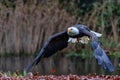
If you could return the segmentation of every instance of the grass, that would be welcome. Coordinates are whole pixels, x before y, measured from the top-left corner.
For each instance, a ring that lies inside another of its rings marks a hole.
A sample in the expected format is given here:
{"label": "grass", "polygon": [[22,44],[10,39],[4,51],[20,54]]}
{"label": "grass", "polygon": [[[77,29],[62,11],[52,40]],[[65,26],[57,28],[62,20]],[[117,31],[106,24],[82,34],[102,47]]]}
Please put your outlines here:
{"label": "grass", "polygon": [[22,75],[19,71],[17,71],[13,73],[12,74],[9,70],[8,72],[3,72],[5,73],[0,72],[0,76],[5,76],[12,77],[13,76],[18,78],[22,76],[25,77],[26,77],[27,73],[26,70],[25,72],[24,70]]}

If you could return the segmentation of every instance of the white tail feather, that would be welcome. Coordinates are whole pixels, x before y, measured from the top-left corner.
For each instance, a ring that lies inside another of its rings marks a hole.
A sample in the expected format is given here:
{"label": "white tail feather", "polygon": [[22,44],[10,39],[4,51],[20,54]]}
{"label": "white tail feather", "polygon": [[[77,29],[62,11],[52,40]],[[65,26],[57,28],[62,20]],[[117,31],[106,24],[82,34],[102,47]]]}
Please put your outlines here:
{"label": "white tail feather", "polygon": [[101,37],[103,35],[99,33],[94,31],[90,31],[95,34],[96,34],[97,37]]}

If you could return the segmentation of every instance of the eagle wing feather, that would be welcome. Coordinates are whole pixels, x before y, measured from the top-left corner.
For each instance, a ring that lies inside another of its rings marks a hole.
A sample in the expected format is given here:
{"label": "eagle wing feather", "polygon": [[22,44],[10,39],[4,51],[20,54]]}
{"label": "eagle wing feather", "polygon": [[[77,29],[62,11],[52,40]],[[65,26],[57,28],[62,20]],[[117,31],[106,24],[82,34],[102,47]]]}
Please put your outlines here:
{"label": "eagle wing feather", "polygon": [[26,71],[29,72],[33,65],[35,65],[39,63],[41,58],[44,57],[48,57],[52,55],[58,51],[63,49],[67,47],[68,45],[68,40],[69,36],[68,36],[66,31],[65,31],[58,33],[52,36],[47,40],[49,41],[46,41],[46,42],[40,51],[37,56],[33,61],[27,68]]}

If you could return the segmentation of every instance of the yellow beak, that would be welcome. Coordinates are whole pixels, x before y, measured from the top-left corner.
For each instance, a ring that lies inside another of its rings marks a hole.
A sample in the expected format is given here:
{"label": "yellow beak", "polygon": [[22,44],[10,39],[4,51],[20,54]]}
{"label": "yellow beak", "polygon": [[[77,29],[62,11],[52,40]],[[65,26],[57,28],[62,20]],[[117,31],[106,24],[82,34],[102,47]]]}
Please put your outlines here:
{"label": "yellow beak", "polygon": [[72,32],[71,31],[70,27],[69,29],[68,27],[68,33]]}

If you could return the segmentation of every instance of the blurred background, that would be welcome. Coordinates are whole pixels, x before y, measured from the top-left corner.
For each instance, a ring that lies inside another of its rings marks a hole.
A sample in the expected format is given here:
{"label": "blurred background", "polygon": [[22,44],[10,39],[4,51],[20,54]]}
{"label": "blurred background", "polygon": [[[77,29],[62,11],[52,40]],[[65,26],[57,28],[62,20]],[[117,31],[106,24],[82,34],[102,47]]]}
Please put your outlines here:
{"label": "blurred background", "polygon": [[41,74],[88,74],[90,73],[95,74],[93,73],[102,74],[120,74],[120,1],[118,0],[0,0],[0,71],[2,72],[6,72],[10,71],[13,72],[18,70],[18,71],[22,72],[33,60],[40,50],[44,43],[50,36],[54,34],[62,31],[68,27],[77,24],[82,24],[86,25],[91,29],[95,31],[103,34],[101,38],[99,38],[100,41],[111,60],[115,68],[115,72],[111,73],[106,70],[102,70],[100,65],[99,67],[96,61],[91,48],[91,44],[90,43],[86,45],[78,44],[69,44],[69,47],[59,52],[51,57],[47,58],[43,58],[39,64],[39,65],[33,67],[31,71],[35,72],[39,72]]}

